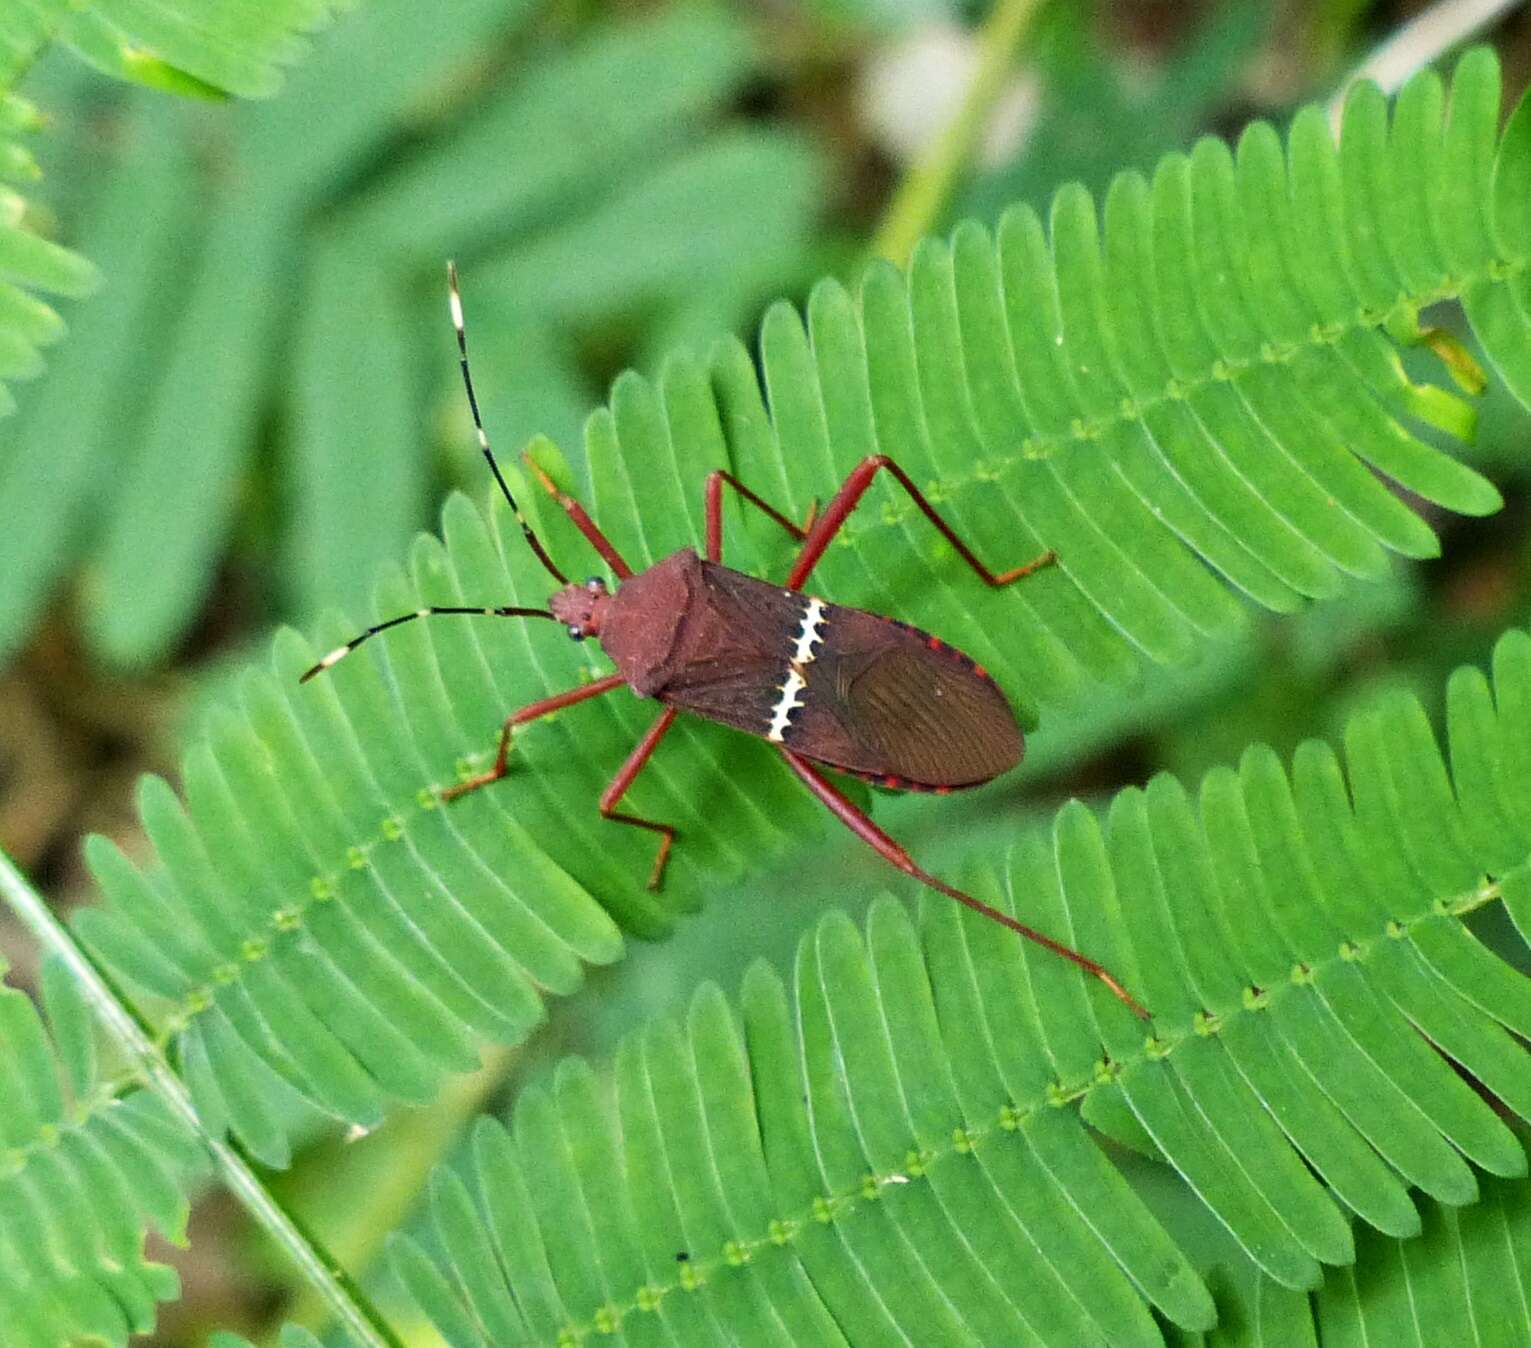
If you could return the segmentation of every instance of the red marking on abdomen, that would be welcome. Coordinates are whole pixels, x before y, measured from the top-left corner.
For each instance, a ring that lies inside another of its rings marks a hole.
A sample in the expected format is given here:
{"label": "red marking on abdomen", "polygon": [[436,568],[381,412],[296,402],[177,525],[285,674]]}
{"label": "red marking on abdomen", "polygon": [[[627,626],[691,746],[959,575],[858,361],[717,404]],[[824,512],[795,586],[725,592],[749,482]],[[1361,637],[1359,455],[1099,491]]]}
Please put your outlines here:
{"label": "red marking on abdomen", "polygon": [[982,781],[962,784],[934,784],[918,782],[894,775],[853,769],[825,763],[830,770],[867,781],[873,785],[887,789],[943,796],[988,784],[994,778],[987,778]]}

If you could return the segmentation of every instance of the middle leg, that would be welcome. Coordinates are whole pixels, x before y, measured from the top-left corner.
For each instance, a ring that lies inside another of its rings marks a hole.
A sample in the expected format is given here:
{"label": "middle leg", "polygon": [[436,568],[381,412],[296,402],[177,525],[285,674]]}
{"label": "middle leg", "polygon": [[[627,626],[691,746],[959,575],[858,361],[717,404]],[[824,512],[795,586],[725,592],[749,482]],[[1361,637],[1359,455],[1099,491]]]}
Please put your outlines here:
{"label": "middle leg", "polygon": [[678,708],[667,707],[655,721],[600,797],[599,807],[601,815],[609,820],[647,829],[662,836],[647,887],[653,891],[659,887],[677,830],[671,825],[616,811],[615,806],[647,763],[678,714]]}
{"label": "middle leg", "polygon": [[742,498],[754,505],[784,529],[798,542],[805,542],[817,516],[818,506],[816,499],[811,505],[808,518],[803,526],[799,526],[742,483],[733,475],[723,470],[713,470],[706,479],[706,560],[717,563],[722,562],[722,486],[726,483],[734,488]]}
{"label": "middle leg", "polygon": [[888,456],[879,454],[864,458],[847,478],[826,509],[810,529],[802,550],[786,582],[788,589],[800,589],[847,518],[859,503],[878,471],[885,470],[892,474],[923,513],[981,579],[991,587],[1004,586],[1056,561],[1056,555],[1051,549],[1028,562],[1000,573],[994,573],[982,562],[934,507],[902,468]]}

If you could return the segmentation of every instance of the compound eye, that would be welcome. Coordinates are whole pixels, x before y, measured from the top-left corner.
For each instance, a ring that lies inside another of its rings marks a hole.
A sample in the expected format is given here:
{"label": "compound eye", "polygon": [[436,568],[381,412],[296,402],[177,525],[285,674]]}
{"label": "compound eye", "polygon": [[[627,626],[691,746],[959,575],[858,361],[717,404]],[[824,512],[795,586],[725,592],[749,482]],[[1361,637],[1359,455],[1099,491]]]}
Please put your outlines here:
{"label": "compound eye", "polygon": [[586,582],[586,586],[587,590],[593,593],[599,593],[605,590],[604,580],[598,576],[592,576]]}
{"label": "compound eye", "polygon": [[570,624],[567,629],[569,636],[574,640],[581,641],[586,637],[583,628],[577,624]]}

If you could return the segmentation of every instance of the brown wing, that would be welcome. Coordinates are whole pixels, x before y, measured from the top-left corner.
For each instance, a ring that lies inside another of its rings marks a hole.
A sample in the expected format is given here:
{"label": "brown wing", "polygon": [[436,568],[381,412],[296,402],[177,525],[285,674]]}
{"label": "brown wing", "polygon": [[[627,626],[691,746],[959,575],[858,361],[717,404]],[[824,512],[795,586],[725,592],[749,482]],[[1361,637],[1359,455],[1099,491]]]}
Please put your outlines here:
{"label": "brown wing", "polygon": [[1022,757],[1023,742],[1012,708],[991,679],[961,652],[909,626],[855,609],[829,608],[825,631],[834,633],[823,656],[807,667],[808,681],[803,708],[785,742],[791,747],[826,764],[894,786],[938,788],[978,785],[1012,768]]}
{"label": "brown wing", "polygon": [[847,701],[858,739],[877,752],[880,772],[914,785],[943,786],[977,785],[1008,770],[1021,760],[1023,744],[1012,709],[993,683],[947,653],[901,645],[877,657],[850,684]]}

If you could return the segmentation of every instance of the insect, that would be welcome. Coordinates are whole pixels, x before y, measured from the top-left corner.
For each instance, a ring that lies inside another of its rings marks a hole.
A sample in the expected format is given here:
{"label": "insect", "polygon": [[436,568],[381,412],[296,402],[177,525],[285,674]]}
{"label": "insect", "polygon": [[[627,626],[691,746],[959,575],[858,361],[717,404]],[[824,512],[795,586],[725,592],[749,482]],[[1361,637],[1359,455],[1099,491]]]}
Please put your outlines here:
{"label": "insect", "polygon": [[[479,446],[531,549],[559,585],[544,609],[512,607],[428,607],[381,622],[326,655],[301,677],[308,681],[376,634],[417,618],[445,614],[539,617],[561,622],[574,640],[597,638],[617,672],[519,708],[505,717],[492,766],[441,794],[451,802],[505,777],[515,727],[623,687],[664,707],[598,800],[602,817],[659,835],[649,886],[658,887],[677,834],[673,825],[618,810],[619,803],[683,710],[772,742],[791,771],[850,830],[901,871],[1079,966],[1109,987],[1138,1017],[1149,1015],[1103,966],[925,871],[820,771],[820,765],[891,788],[944,794],[987,782],[1019,763],[1025,744],[1013,710],[990,676],[963,652],[906,623],[863,610],[826,603],[801,591],[824,552],[880,471],[891,475],[973,571],[990,587],[1006,586],[1055,562],[1052,551],[997,575],[979,560],[896,462],[884,455],[869,456],[851,472],[824,510],[797,525],[725,470],[711,471],[705,482],[705,557],[686,547],[637,574],[577,501],[562,491],[529,455],[523,460],[619,579],[614,590],[599,578],[573,584],[555,565],[516,503],[490,447],[474,391],[455,267],[448,263],[451,307],[461,370]],[[802,546],[784,583],[773,584],[731,569],[722,563],[722,504],[725,485],[766,515]]]}

